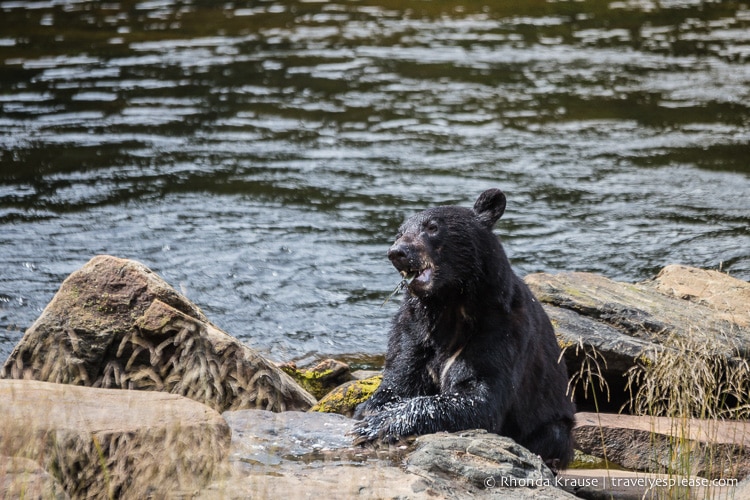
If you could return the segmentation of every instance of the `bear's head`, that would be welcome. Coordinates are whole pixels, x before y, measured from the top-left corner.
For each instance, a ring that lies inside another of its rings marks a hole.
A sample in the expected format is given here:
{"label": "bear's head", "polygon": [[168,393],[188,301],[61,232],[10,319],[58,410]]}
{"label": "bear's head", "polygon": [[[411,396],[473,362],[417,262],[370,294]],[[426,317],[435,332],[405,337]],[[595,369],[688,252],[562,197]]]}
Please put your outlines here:
{"label": "bear's head", "polygon": [[506,203],[505,195],[498,189],[490,189],[480,194],[472,209],[454,206],[446,206],[430,208],[411,217],[400,227],[396,240],[387,253],[394,266],[409,283],[408,289],[411,294],[420,298],[437,297],[446,298],[478,291],[483,283],[492,282],[497,276],[497,261],[506,257],[492,229],[504,212]]}

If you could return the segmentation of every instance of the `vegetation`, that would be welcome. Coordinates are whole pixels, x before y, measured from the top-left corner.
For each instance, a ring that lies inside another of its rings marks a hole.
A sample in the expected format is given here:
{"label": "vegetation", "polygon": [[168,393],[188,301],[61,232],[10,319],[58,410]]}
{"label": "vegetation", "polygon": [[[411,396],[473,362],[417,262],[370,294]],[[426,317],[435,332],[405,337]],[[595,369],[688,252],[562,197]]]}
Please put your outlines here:
{"label": "vegetation", "polygon": [[[721,442],[719,426],[728,421],[747,419],[750,415],[750,364],[741,357],[737,349],[728,356],[725,350],[720,351],[716,346],[726,345],[726,337],[720,342],[706,341],[706,336],[689,334],[671,334],[665,339],[660,350],[642,358],[627,373],[628,402],[621,409],[635,415],[667,418],[668,429],[658,426],[656,418],[652,419],[650,468],[647,472],[659,474],[668,479],[699,477],[710,479],[736,478],[744,472],[738,469],[737,457],[744,453],[740,445]],[[579,344],[574,347],[583,360],[578,371],[570,378],[570,393],[578,387],[578,393],[587,398],[591,395],[598,414],[599,398],[603,395],[609,396],[609,387],[603,373],[607,364],[595,349]],[[667,499],[715,498],[718,493],[704,481],[666,481],[674,486],[651,489],[644,498]],[[600,425],[604,465],[608,473],[611,469],[607,458],[607,443]],[[731,438],[741,438],[741,436],[723,436]]]}
{"label": "vegetation", "polygon": [[[717,351],[715,342],[706,342],[701,335],[680,335],[672,334],[665,341],[663,350],[651,361],[638,363],[628,373],[628,387],[630,391],[629,411],[634,414],[668,418],[671,426],[668,433],[653,433],[652,454],[653,471],[672,477],[702,476],[712,480],[738,477],[737,456],[743,453],[740,444],[723,444],[718,438],[720,424],[725,421],[747,419],[750,414],[750,364],[735,351],[733,357]],[[693,498],[698,494],[706,498],[714,496],[709,486],[691,486],[687,484],[656,493],[654,498]]]}

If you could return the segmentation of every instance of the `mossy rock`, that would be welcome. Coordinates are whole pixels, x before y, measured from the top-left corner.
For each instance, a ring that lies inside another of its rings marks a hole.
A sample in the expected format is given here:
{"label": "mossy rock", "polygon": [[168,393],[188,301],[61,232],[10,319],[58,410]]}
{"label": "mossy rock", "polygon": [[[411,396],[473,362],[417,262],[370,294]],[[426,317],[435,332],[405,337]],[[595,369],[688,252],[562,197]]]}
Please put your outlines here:
{"label": "mossy rock", "polygon": [[320,400],[310,411],[336,413],[351,417],[358,405],[368,399],[379,386],[382,380],[382,375],[377,375],[366,379],[350,381],[336,388]]}
{"label": "mossy rock", "polygon": [[343,383],[352,379],[350,368],[346,363],[331,359],[326,359],[310,369],[300,369],[293,363],[288,363],[280,366],[281,370],[288,374],[303,388],[311,394],[318,400]]}

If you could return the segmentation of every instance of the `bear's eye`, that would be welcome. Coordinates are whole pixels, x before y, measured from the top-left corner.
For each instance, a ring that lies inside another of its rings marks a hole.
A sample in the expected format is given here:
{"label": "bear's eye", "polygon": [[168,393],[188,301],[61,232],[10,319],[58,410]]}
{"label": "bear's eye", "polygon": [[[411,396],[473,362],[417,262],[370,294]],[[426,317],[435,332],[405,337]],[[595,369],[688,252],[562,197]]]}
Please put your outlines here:
{"label": "bear's eye", "polygon": [[425,231],[426,229],[427,233],[433,235],[437,233],[439,229],[439,226],[437,222],[433,220],[427,222],[425,226]]}

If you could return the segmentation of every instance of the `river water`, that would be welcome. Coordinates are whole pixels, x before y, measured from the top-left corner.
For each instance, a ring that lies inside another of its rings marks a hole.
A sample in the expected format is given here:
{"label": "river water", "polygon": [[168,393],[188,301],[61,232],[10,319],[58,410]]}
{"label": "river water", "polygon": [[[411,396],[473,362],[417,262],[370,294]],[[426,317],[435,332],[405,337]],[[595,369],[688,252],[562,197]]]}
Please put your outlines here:
{"label": "river water", "polygon": [[309,360],[328,355],[363,361],[384,352],[387,327],[399,300],[380,306],[400,279],[384,255],[402,219],[436,203],[470,205],[482,189],[500,186],[508,196],[508,211],[496,228],[518,273],[590,270],[618,280],[643,281],[670,262],[722,270],[750,280],[750,5],[746,2],[674,0],[477,2],[473,1],[178,1],[0,0],[0,362],[53,296],[63,279],[98,253],[141,260],[203,308],[214,323],[276,360]]}

